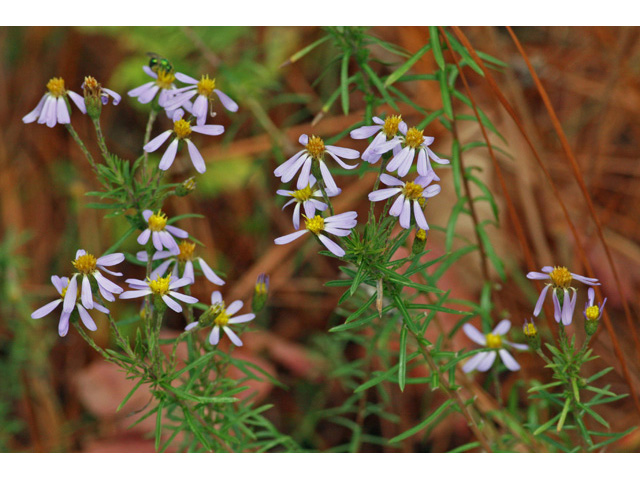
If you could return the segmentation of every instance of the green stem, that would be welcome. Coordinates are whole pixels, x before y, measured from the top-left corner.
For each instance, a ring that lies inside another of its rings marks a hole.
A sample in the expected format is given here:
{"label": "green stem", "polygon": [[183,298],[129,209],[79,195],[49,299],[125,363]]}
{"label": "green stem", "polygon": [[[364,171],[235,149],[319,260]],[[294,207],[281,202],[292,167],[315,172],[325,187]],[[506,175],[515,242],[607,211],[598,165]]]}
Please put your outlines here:
{"label": "green stem", "polygon": [[[155,106],[155,101],[150,112],[148,121],[146,127],[144,139],[143,146],[149,143],[152,130],[155,121],[157,117],[158,111]],[[148,175],[148,152],[143,149],[143,169],[144,175]]]}
{"label": "green stem", "polygon": [[71,135],[74,140],[78,145],[82,151],[89,162],[94,171],[98,171],[94,160],[91,154],[88,150],[83,142],[73,127],[70,123],[64,125]]}
{"label": "green stem", "polygon": [[107,164],[113,169],[113,166],[111,160],[111,156],[108,149],[106,145],[105,139],[101,129],[99,118],[94,118],[92,119],[96,132],[98,144],[104,159]]}

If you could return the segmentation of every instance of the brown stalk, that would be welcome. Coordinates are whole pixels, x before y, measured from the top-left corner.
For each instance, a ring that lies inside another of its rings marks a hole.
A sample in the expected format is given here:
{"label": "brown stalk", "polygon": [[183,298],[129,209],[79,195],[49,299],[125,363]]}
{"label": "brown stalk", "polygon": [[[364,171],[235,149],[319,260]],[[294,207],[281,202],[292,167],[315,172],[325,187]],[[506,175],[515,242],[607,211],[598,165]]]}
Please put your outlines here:
{"label": "brown stalk", "polygon": [[[511,28],[508,26],[506,27],[521,55],[525,61],[542,99],[544,103],[557,135],[562,145],[564,151],[570,163],[574,175],[589,209],[591,216],[595,223],[598,236],[604,249],[615,280],[618,291],[622,292],[622,287],[617,270],[607,243],[604,237],[600,220],[596,212],[582,175],[574,155],[565,135],[563,129],[547,94],[522,46]],[[622,302],[628,327],[631,332],[637,356],[640,361],[640,340],[631,316],[631,312],[626,297],[621,295]],[[605,323],[610,334],[614,334],[611,328],[609,319],[607,317]],[[598,288],[597,294],[598,300],[602,299]]]}
{"label": "brown stalk", "polygon": [[[582,262],[590,276],[594,276],[591,266],[587,258],[576,229],[570,217],[566,206],[561,197],[557,187],[554,182],[547,168],[542,161],[536,149],[524,128],[513,108],[500,90],[488,69],[471,44],[459,27],[453,26],[452,30],[461,43],[465,46],[476,63],[480,66],[491,89],[494,94],[512,118],[522,134],[549,183],[575,240],[577,249]],[[612,326],[607,312],[605,311],[603,317],[605,325],[611,338],[614,349],[622,370],[623,375],[628,386],[635,405],[638,412],[640,415],[640,400],[633,386],[629,370],[625,359]]]}

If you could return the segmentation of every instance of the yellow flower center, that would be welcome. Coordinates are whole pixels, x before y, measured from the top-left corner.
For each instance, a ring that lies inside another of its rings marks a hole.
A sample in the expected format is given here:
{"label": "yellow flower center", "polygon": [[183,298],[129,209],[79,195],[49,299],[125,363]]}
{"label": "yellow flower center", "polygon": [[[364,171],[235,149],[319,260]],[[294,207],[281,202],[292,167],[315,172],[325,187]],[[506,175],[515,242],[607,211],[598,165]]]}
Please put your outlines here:
{"label": "yellow flower center", "polygon": [[400,115],[394,115],[386,118],[382,130],[385,135],[386,135],[387,139],[393,138],[396,134],[398,130],[398,126],[402,119]]}
{"label": "yellow flower center", "polygon": [[203,95],[208,98],[212,95],[213,91],[215,88],[215,78],[211,78],[207,75],[203,75],[197,85],[197,90],[200,95]]}
{"label": "yellow flower center", "polygon": [[157,74],[158,76],[156,80],[156,83],[160,88],[168,90],[170,89],[175,80],[175,74],[171,71],[167,71],[162,69],[158,69]]}
{"label": "yellow flower center", "polygon": [[314,192],[313,191],[310,186],[309,184],[308,186],[303,189],[297,190],[291,193],[291,196],[295,198],[298,202],[305,202],[309,200],[312,196]]}
{"label": "yellow flower center", "polygon": [[[63,288],[61,294],[61,298],[63,299],[65,298],[68,287],[68,286]],[[78,289],[77,291],[76,298],[79,299],[81,295],[81,289]]]}
{"label": "yellow flower center", "polygon": [[317,215],[313,218],[306,220],[306,229],[317,235],[324,229],[324,219],[319,215]]}
{"label": "yellow flower center", "polygon": [[192,259],[195,247],[195,243],[185,240],[183,240],[179,245],[179,249],[180,251],[177,257],[179,261],[184,262]]}
{"label": "yellow flower center", "polygon": [[183,119],[179,119],[178,121],[174,122],[174,131],[178,137],[178,138],[183,139],[188,137],[192,133],[191,127],[189,122]]}
{"label": "yellow flower center", "polygon": [[84,83],[85,87],[91,89],[98,88],[100,85],[94,77],[90,76],[86,76],[84,79]]}
{"label": "yellow flower center", "polygon": [[572,275],[566,267],[555,267],[549,274],[554,287],[565,288],[569,287],[572,279]]}
{"label": "yellow flower center", "polygon": [[258,295],[263,295],[267,294],[267,287],[265,282],[263,281],[258,281],[255,285],[255,293]]}
{"label": "yellow flower center", "polygon": [[150,288],[153,294],[162,296],[168,294],[170,287],[171,273],[164,277],[160,277],[155,280],[147,280]]}
{"label": "yellow flower center", "polygon": [[403,188],[402,193],[406,199],[413,200],[419,200],[423,198],[422,195],[424,188],[420,185],[413,182],[407,182]]}
{"label": "yellow flower center", "polygon": [[51,95],[57,98],[62,96],[66,93],[64,81],[61,77],[55,77],[50,79],[46,86],[49,91]]}
{"label": "yellow flower center", "polygon": [[600,310],[598,306],[594,305],[586,308],[586,316],[588,321],[593,321],[597,320],[600,314]]}
{"label": "yellow flower center", "polygon": [[501,348],[502,344],[502,339],[500,335],[496,335],[492,333],[488,333],[487,335],[486,333],[486,343],[488,348],[498,349]]}
{"label": "yellow flower center", "polygon": [[323,140],[319,137],[314,135],[309,138],[308,143],[306,146],[306,150],[314,159],[318,160],[322,159],[325,150],[325,146]]}
{"label": "yellow flower center", "polygon": [[79,257],[74,261],[72,261],[73,266],[82,274],[91,274],[96,271],[96,266],[97,260],[92,254],[86,254]]}
{"label": "yellow flower center", "polygon": [[149,229],[152,231],[163,231],[167,223],[167,216],[160,211],[156,214],[151,215],[148,221]]}
{"label": "yellow flower center", "polygon": [[425,241],[426,239],[426,231],[422,229],[418,229],[416,233],[416,238],[421,241]]}
{"label": "yellow flower center", "polygon": [[534,324],[532,323],[526,323],[523,329],[525,336],[530,337],[535,337],[537,334],[537,330]]}
{"label": "yellow flower center", "polygon": [[216,326],[222,327],[226,326],[228,323],[230,318],[223,306],[219,314],[215,317],[214,322]]}
{"label": "yellow flower center", "polygon": [[419,130],[412,126],[407,132],[405,140],[405,145],[411,147],[409,148],[415,149],[419,147],[424,141],[423,131]]}

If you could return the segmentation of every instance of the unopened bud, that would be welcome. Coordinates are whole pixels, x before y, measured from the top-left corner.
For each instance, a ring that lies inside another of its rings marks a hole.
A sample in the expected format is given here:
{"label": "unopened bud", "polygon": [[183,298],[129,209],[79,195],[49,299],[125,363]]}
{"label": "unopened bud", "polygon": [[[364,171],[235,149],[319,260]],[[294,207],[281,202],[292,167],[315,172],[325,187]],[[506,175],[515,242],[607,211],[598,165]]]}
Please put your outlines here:
{"label": "unopened bud", "polygon": [[422,229],[417,229],[412,246],[412,253],[415,255],[422,253],[426,244],[427,236],[427,232]]}
{"label": "unopened bud", "polygon": [[269,276],[263,273],[259,275],[255,285],[253,297],[252,302],[252,308],[255,314],[262,310],[265,306],[268,298],[269,284]]}
{"label": "unopened bud", "polygon": [[525,322],[523,326],[523,331],[526,338],[528,344],[533,351],[540,349],[541,342],[539,334],[537,329],[532,319],[528,320],[525,319]]}
{"label": "unopened bud", "polygon": [[187,195],[194,191],[196,187],[195,177],[190,177],[177,187],[176,186],[175,193],[176,195],[182,197]]}

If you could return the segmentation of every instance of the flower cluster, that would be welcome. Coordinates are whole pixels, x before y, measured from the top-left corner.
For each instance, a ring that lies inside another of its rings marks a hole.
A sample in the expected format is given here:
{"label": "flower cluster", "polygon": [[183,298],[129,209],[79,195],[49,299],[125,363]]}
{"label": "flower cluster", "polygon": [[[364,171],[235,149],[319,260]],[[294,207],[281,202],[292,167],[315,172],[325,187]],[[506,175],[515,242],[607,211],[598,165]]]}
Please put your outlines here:
{"label": "flower cluster", "polygon": [[388,214],[399,218],[400,225],[406,229],[411,228],[412,215],[418,228],[427,231],[429,227],[423,212],[427,200],[440,192],[440,185],[429,185],[434,181],[440,180],[431,165],[430,159],[439,164],[448,164],[449,160],[439,158],[429,147],[434,141],[434,137],[425,137],[422,131],[414,127],[409,128],[398,114],[382,119],[378,117],[373,118],[374,125],[357,128],[350,133],[353,139],[364,139],[376,135],[361,157],[369,163],[377,163],[384,154],[391,151],[393,155],[386,165],[387,172],[395,172],[401,178],[408,174],[417,156],[417,169],[418,175],[414,180],[404,181],[387,174],[380,175],[380,181],[388,187],[369,193],[369,200],[373,202],[386,200],[398,194]]}

